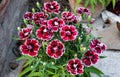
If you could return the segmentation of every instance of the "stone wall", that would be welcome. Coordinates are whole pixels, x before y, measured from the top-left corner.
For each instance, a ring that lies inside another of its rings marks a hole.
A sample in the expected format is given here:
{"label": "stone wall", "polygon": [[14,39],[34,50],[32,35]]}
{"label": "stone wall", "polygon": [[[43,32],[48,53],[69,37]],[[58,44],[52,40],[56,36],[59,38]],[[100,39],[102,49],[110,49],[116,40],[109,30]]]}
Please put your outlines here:
{"label": "stone wall", "polygon": [[10,69],[9,64],[13,61],[14,61],[16,57],[15,56],[12,51],[12,49],[15,45],[16,41],[12,39],[14,36],[17,36],[17,30],[16,30],[18,26],[19,26],[23,23],[22,19],[23,15],[25,12],[26,10],[27,12],[28,4],[28,0],[10,0],[10,3],[4,15],[2,20],[0,20],[0,77],[9,77],[8,75],[10,71]]}

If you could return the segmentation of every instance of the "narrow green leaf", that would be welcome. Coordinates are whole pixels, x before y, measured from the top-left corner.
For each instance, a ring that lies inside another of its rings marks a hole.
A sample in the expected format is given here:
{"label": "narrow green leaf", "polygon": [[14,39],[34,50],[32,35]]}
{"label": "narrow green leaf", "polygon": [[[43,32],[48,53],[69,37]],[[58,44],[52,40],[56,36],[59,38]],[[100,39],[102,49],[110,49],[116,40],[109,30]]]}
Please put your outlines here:
{"label": "narrow green leaf", "polygon": [[22,77],[24,75],[28,72],[32,70],[31,67],[26,67],[18,76],[18,77]]}
{"label": "narrow green leaf", "polygon": [[48,74],[54,74],[54,72],[47,70],[46,70]]}
{"label": "narrow green leaf", "polygon": [[18,61],[25,59],[25,56],[22,56],[16,59]]}
{"label": "narrow green leaf", "polygon": [[99,58],[104,59],[102,58],[107,58],[107,56],[99,56]]}
{"label": "narrow green leaf", "polygon": [[56,74],[52,77],[59,77],[60,74]]}
{"label": "narrow green leaf", "polygon": [[87,7],[89,3],[89,0],[85,0],[84,6]]}
{"label": "narrow green leaf", "polygon": [[90,0],[90,4],[92,9],[92,12],[94,12],[94,7],[95,9],[94,5],[95,6],[93,2],[93,0]]}
{"label": "narrow green leaf", "polygon": [[81,1],[82,0],[76,0],[76,8],[78,6]]}
{"label": "narrow green leaf", "polygon": [[102,5],[103,9],[105,6],[105,1],[103,0],[99,0],[99,1]]}
{"label": "narrow green leaf", "polygon": [[86,66],[85,71],[93,73],[99,76],[99,77],[103,77],[102,76],[104,73],[97,68],[93,66],[89,67],[87,67]]}
{"label": "narrow green leaf", "polygon": [[113,9],[115,7],[116,1],[117,0],[112,0]]}
{"label": "narrow green leaf", "polygon": [[86,71],[84,71],[83,76],[84,77],[91,77],[90,73]]}
{"label": "narrow green leaf", "polygon": [[53,69],[58,69],[55,65],[49,64],[47,64],[47,67]]}
{"label": "narrow green leaf", "polygon": [[29,74],[28,77],[40,77],[41,75],[41,73],[39,72],[33,72]]}

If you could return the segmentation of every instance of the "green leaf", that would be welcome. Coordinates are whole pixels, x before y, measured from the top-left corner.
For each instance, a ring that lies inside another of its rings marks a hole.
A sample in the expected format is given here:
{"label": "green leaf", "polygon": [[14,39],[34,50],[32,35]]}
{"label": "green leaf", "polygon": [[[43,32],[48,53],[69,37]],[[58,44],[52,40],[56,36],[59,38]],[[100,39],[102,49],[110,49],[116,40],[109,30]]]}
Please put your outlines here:
{"label": "green leaf", "polygon": [[16,40],[21,40],[17,37],[14,37],[11,39]]}
{"label": "green leaf", "polygon": [[86,66],[85,71],[93,73],[97,75],[99,76],[97,77],[102,77],[102,76],[104,73],[95,67],[93,66],[89,67],[87,67]]}
{"label": "green leaf", "polygon": [[58,69],[55,65],[49,64],[47,64],[47,67],[52,69],[56,69],[54,70]]}
{"label": "green leaf", "polygon": [[92,10],[93,13],[95,9],[94,10],[95,7],[93,6],[95,6],[93,2],[93,0],[90,0],[90,3]]}
{"label": "green leaf", "polygon": [[112,0],[113,9],[115,7],[116,1],[117,0]]}
{"label": "green leaf", "polygon": [[91,77],[90,73],[86,71],[84,71],[83,76],[84,77]]}
{"label": "green leaf", "polygon": [[99,56],[99,58],[104,59],[102,58],[107,58],[107,56]]}
{"label": "green leaf", "polygon": [[78,6],[81,1],[82,0],[76,0],[76,8]]}
{"label": "green leaf", "polygon": [[89,0],[85,0],[84,6],[87,7],[89,3]]}
{"label": "green leaf", "polygon": [[32,70],[32,68],[30,67],[26,67],[18,76],[18,77],[22,77],[24,75],[28,72]]}
{"label": "green leaf", "polygon": [[52,77],[59,77],[60,74],[56,74]]}
{"label": "green leaf", "polygon": [[102,5],[103,9],[105,6],[105,1],[103,0],[99,0],[99,1]]}
{"label": "green leaf", "polygon": [[46,70],[48,74],[54,74],[54,72],[47,70]]}
{"label": "green leaf", "polygon": [[16,59],[17,61],[25,59],[25,56],[22,56]]}
{"label": "green leaf", "polygon": [[27,61],[24,66],[25,67],[32,63],[34,60],[34,59]]}
{"label": "green leaf", "polygon": [[41,72],[33,72],[29,74],[28,77],[40,77],[41,76]]}

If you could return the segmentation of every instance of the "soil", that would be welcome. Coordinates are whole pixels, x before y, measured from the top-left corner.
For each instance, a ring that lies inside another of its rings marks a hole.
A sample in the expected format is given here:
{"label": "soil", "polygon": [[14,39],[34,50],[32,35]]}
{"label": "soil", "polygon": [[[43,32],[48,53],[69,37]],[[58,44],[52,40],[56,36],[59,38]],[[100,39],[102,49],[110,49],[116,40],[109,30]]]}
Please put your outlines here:
{"label": "soil", "polygon": [[120,16],[120,1],[117,1],[115,6],[114,9],[112,3],[109,4],[106,9],[119,16]]}

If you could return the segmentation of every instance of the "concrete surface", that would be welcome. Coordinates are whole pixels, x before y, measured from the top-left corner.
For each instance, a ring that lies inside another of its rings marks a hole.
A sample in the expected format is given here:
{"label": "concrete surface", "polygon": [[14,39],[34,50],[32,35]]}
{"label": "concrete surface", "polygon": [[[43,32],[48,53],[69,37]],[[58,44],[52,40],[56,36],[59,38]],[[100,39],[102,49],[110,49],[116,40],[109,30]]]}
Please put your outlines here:
{"label": "concrete surface", "polygon": [[[105,75],[104,77],[120,77],[120,51],[106,51],[101,54],[108,57],[107,58],[101,59],[99,60],[97,64],[93,65],[103,71]],[[93,77],[98,77],[95,75],[93,75]]]}

